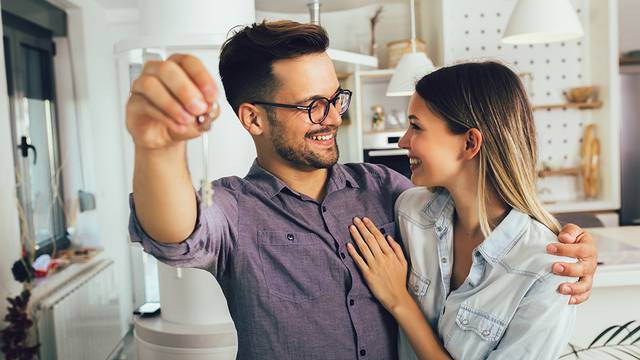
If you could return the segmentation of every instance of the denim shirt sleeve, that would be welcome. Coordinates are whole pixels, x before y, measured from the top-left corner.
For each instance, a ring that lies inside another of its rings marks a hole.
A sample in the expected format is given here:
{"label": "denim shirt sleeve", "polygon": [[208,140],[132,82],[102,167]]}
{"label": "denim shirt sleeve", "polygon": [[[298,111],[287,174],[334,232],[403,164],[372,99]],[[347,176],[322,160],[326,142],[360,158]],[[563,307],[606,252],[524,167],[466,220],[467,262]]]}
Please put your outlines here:
{"label": "denim shirt sleeve", "polygon": [[210,272],[217,278],[222,275],[229,256],[234,247],[237,231],[237,202],[233,193],[224,188],[214,186],[215,195],[212,206],[207,208],[202,206],[198,192],[196,192],[198,210],[196,223],[192,234],[182,242],[174,244],[165,244],[154,240],[143,229],[136,215],[133,194],[130,194],[130,211],[129,232],[131,241],[141,243],[144,251],[152,255],[162,262],[174,267],[191,267],[203,269]]}
{"label": "denim shirt sleeve", "polygon": [[566,348],[573,331],[576,314],[576,306],[568,304],[569,296],[563,295],[557,292],[557,288],[561,282],[571,281],[570,279],[552,274],[547,274],[545,278],[540,279],[529,291],[520,304],[504,335],[496,348],[489,354],[488,359],[557,359]]}

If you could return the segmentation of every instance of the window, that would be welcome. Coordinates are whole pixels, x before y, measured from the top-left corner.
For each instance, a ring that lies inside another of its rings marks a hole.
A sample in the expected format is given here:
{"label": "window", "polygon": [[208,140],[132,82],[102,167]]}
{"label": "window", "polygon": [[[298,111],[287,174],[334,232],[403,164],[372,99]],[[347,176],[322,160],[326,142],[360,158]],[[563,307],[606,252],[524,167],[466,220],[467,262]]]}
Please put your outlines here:
{"label": "window", "polygon": [[5,62],[11,111],[11,126],[13,134],[16,181],[21,229],[21,235],[27,246],[36,250],[36,254],[51,252],[54,247],[62,248],[68,245],[64,214],[55,102],[55,90],[53,72],[54,48],[51,31],[25,20],[19,16],[3,11],[2,15]]}

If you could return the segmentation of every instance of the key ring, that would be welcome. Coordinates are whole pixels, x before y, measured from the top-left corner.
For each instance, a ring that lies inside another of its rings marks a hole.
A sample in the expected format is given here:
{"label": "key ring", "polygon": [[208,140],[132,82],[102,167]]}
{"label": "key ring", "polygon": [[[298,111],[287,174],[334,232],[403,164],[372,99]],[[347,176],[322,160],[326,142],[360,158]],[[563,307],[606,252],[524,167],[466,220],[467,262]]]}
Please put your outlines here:
{"label": "key ring", "polygon": [[217,100],[212,104],[211,112],[210,110],[207,114],[198,115],[196,118],[197,123],[202,126],[205,124],[207,124],[207,120],[209,120],[208,124],[205,130],[209,130],[211,123],[217,119],[219,117],[220,113],[220,106]]}

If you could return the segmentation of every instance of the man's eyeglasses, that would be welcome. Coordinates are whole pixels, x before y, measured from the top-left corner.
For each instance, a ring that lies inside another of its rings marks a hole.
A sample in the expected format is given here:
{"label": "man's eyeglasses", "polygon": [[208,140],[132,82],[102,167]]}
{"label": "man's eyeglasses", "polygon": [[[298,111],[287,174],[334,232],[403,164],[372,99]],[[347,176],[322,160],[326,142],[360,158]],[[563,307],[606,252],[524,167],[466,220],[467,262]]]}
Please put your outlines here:
{"label": "man's eyeglasses", "polygon": [[351,90],[339,89],[334,96],[330,100],[324,97],[316,98],[308,106],[302,105],[286,104],[255,101],[250,103],[254,105],[262,105],[275,107],[295,109],[303,111],[307,111],[310,121],[315,124],[320,124],[327,118],[332,103],[341,116],[348,110],[352,94]]}

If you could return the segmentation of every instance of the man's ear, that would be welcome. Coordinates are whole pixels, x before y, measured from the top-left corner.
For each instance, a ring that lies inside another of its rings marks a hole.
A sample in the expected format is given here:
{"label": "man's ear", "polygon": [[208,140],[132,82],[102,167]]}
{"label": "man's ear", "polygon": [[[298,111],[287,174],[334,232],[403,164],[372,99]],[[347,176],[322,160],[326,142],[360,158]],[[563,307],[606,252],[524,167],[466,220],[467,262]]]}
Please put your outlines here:
{"label": "man's ear", "polygon": [[483,138],[481,132],[477,128],[473,128],[468,130],[465,134],[465,144],[464,157],[467,159],[471,159],[475,157],[479,153],[481,146],[483,142]]}
{"label": "man's ear", "polygon": [[250,134],[254,136],[261,135],[265,131],[266,119],[267,114],[259,108],[249,103],[242,103],[239,107],[238,112],[238,116],[242,125]]}

